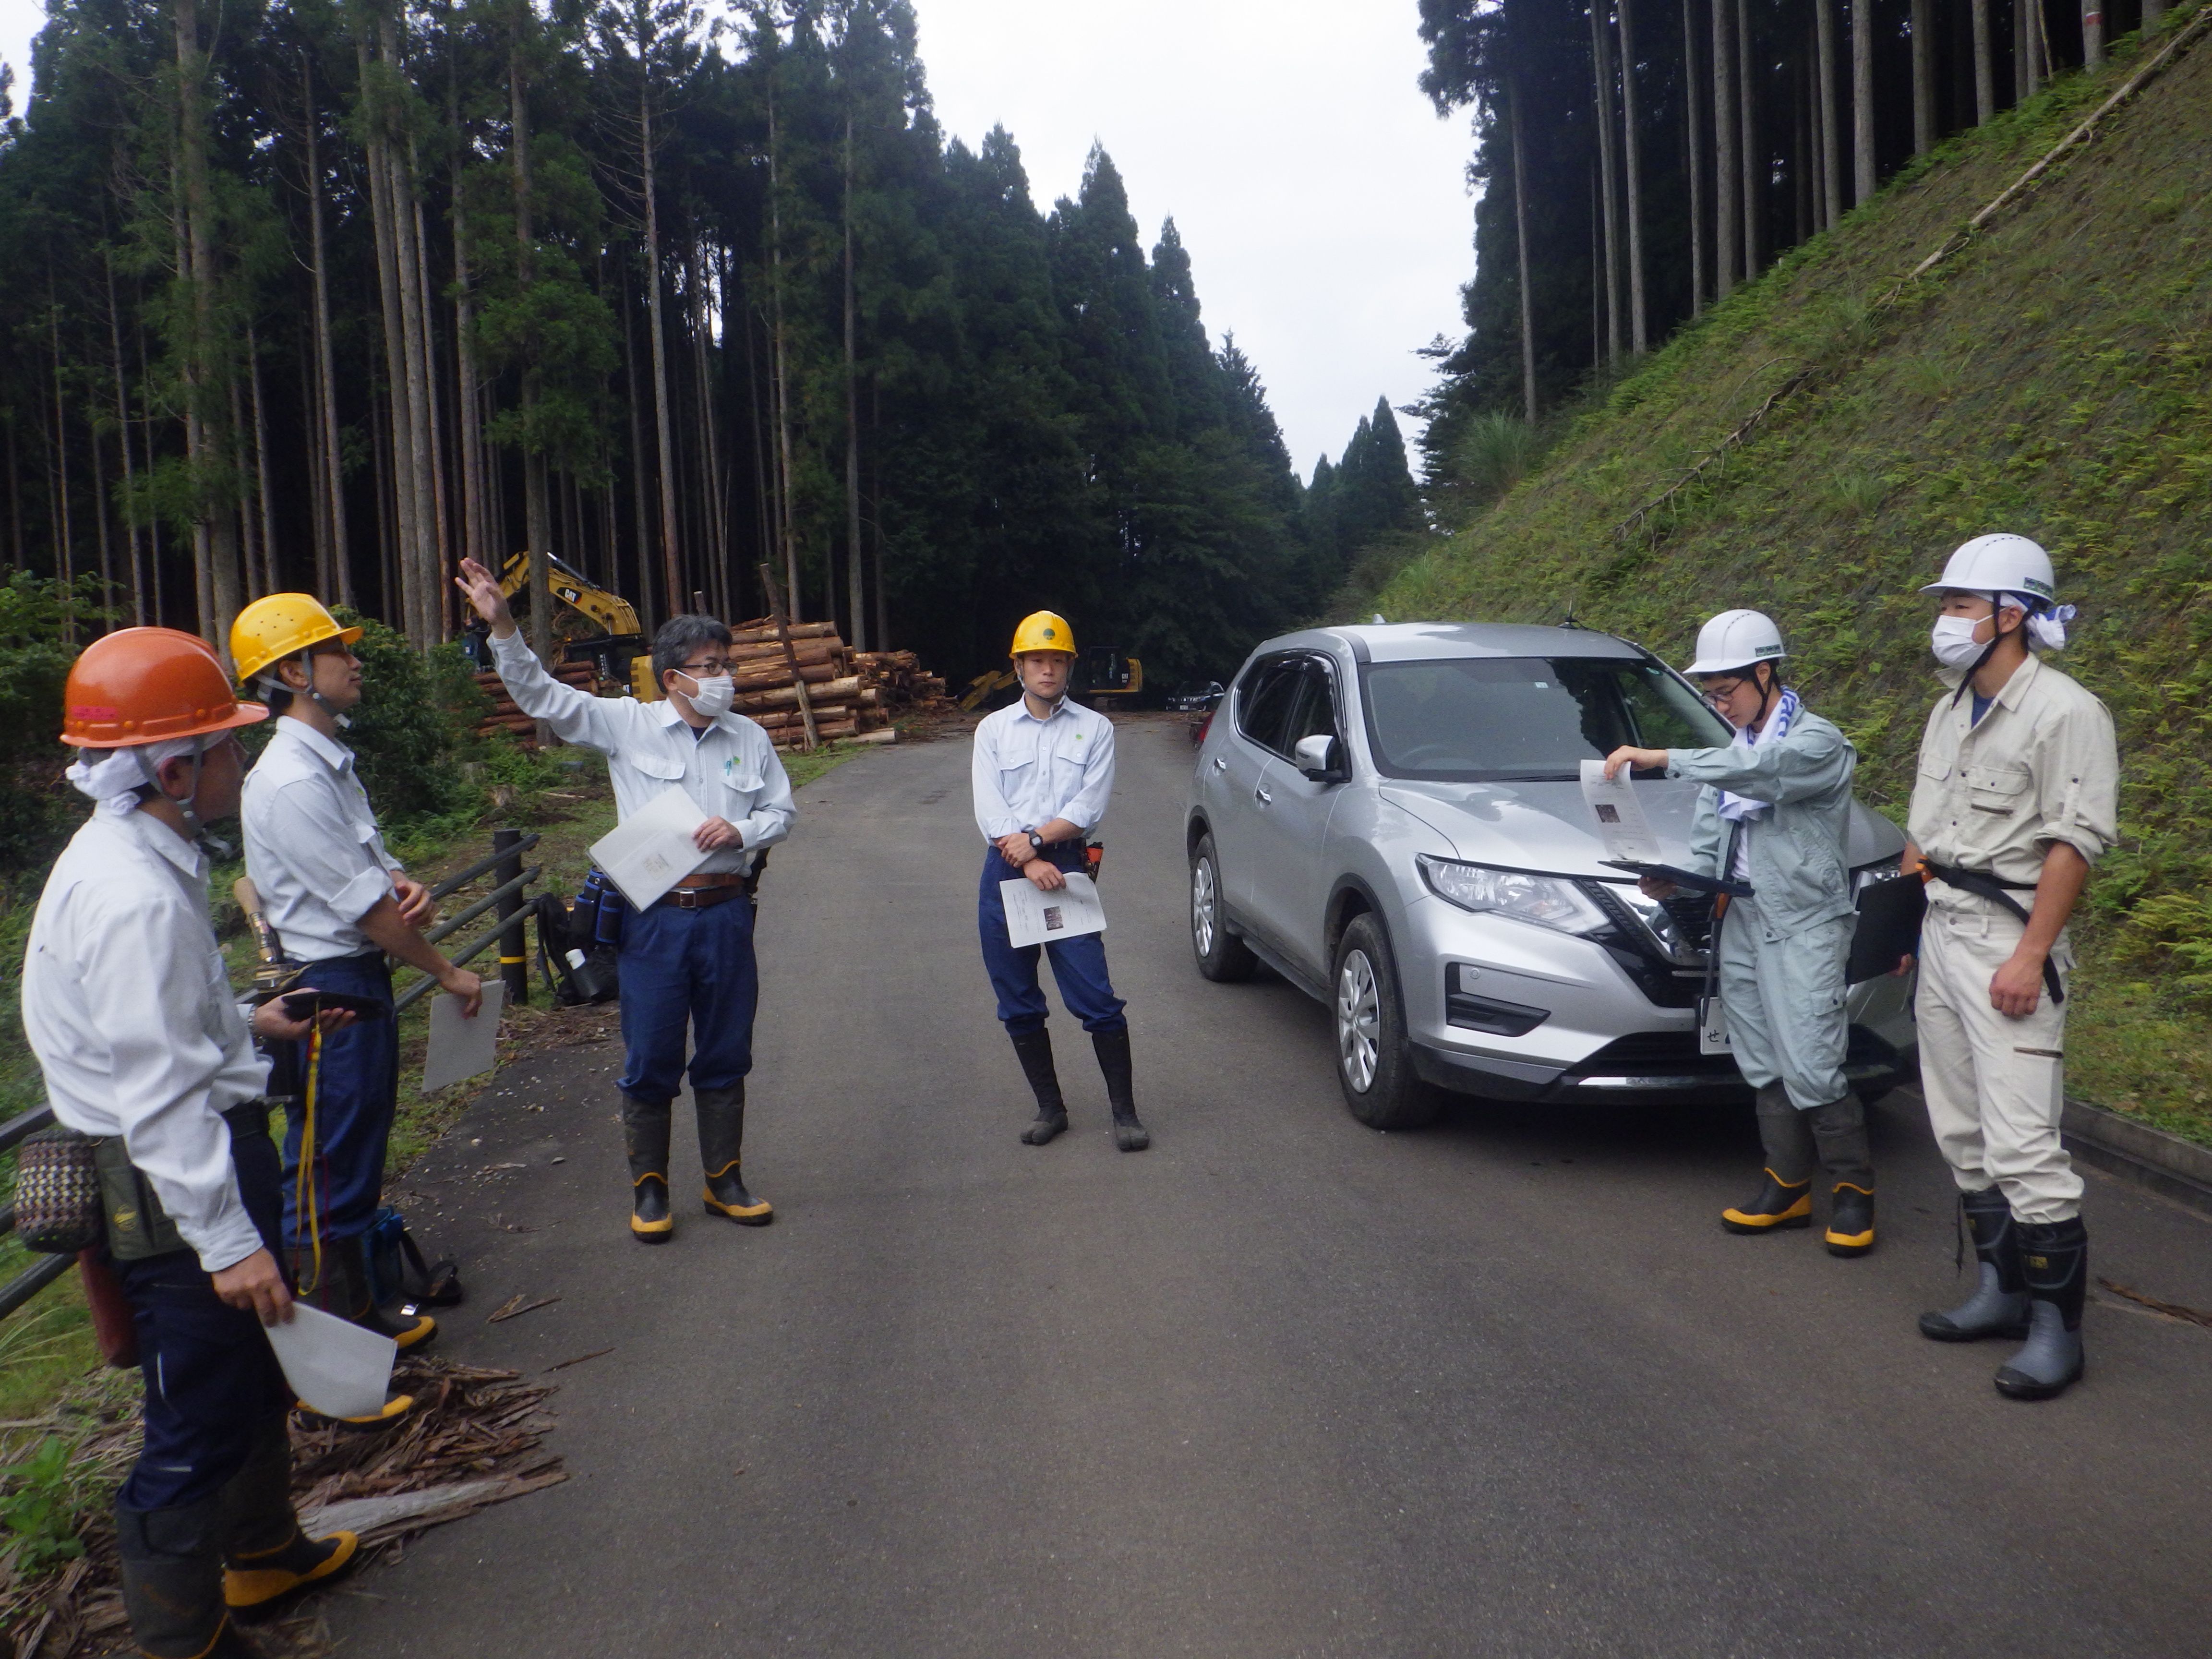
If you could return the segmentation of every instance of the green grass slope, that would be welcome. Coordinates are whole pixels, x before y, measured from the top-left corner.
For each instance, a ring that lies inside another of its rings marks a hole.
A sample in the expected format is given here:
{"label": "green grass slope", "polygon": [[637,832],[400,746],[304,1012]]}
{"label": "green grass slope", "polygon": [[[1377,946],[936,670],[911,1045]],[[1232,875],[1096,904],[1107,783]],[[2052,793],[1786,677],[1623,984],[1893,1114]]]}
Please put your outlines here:
{"label": "green grass slope", "polygon": [[[1793,680],[1859,744],[1863,794],[1901,821],[1920,729],[1937,686],[1924,643],[1931,608],[1917,592],[1960,540],[1995,529],[2028,533],[2052,550],[2064,599],[2081,607],[2070,647],[2053,660],[2106,698],[2118,721],[2124,773],[2122,843],[2099,868],[2081,929],[2086,957],[2075,1002],[2071,1086],[2085,1096],[2212,1142],[2212,1056],[2203,1038],[2212,1004],[2212,27],[2201,28],[2139,94],[1926,278],[1905,280],[2198,15],[2191,7],[2095,75],[2069,78],[2024,107],[1958,139],[1675,339],[1577,422],[1535,472],[1474,525],[1401,570],[1377,602],[1388,616],[1582,623],[1633,637],[1680,663],[1705,615],[1739,604],[1772,611],[1793,643]],[[1802,374],[1796,390],[1661,509],[1624,532],[1623,524],[1717,448],[1776,392]]]}

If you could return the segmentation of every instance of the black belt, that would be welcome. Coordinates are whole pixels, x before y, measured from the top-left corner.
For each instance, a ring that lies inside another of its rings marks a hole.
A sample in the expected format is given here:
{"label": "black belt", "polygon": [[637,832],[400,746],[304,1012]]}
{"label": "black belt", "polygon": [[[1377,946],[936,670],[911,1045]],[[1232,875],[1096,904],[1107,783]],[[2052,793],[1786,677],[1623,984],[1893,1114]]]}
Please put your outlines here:
{"label": "black belt", "polygon": [[[2035,890],[2037,884],[2010,881],[1987,872],[1972,871],[1941,865],[1923,860],[1923,867],[1929,877],[1989,900],[2012,914],[2025,926],[2030,921],[2030,912],[2011,896],[2011,892]],[[2063,1003],[2064,994],[2058,971],[2047,955],[2043,965],[2043,979],[2055,1005]]]}

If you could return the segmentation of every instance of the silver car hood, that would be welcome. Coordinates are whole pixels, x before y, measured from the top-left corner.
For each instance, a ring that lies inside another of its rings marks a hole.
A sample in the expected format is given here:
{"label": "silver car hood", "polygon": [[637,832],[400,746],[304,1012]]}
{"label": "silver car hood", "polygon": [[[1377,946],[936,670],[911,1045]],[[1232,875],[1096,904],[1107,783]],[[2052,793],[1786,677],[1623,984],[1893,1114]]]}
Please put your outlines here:
{"label": "silver car hood", "polygon": [[[1606,855],[1578,782],[1447,783],[1390,779],[1378,784],[1380,797],[1428,825],[1452,845],[1460,857],[1472,862],[1620,882],[1625,873],[1600,862]],[[1655,780],[1638,783],[1638,794],[1662,850],[1659,862],[1685,866],[1699,785],[1686,780]],[[1893,823],[1854,800],[1846,861],[1856,869],[1897,854],[1905,839]]]}
{"label": "silver car hood", "polygon": [[[1471,862],[1615,881],[1627,879],[1623,872],[1599,862],[1607,855],[1578,782],[1452,783],[1395,780],[1382,782],[1377,791],[1383,799],[1429,825],[1450,843],[1461,858]],[[1664,780],[1638,784],[1637,792],[1662,848],[1661,861],[1681,866],[1689,857],[1689,837],[1699,786],[1688,781]]]}

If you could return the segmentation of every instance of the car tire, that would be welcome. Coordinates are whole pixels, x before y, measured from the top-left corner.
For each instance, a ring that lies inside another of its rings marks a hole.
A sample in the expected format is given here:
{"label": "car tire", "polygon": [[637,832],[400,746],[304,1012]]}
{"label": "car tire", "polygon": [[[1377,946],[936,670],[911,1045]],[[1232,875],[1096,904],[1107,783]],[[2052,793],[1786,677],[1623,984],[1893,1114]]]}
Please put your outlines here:
{"label": "car tire", "polygon": [[1382,928],[1371,915],[1362,914],[1347,925],[1334,951],[1330,1000],[1336,1045],[1338,1079],[1349,1110],[1363,1124],[1381,1131],[1422,1127],[1434,1120],[1441,1108],[1441,1097],[1415,1073],[1395,963]]}
{"label": "car tire", "polygon": [[1207,981],[1234,983],[1249,979],[1257,966],[1257,958],[1247,945],[1227,928],[1218,859],[1211,836],[1202,836],[1191,854],[1189,916],[1194,958],[1200,972]]}

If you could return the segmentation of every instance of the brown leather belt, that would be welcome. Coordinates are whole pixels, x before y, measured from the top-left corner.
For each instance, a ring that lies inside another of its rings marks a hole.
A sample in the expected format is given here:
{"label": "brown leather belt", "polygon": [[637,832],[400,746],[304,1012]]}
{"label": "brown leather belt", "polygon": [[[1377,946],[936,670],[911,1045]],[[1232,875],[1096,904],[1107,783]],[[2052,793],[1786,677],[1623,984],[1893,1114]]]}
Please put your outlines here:
{"label": "brown leather belt", "polygon": [[690,875],[679,880],[662,901],[679,908],[694,910],[709,908],[744,894],[746,877],[740,872]]}

